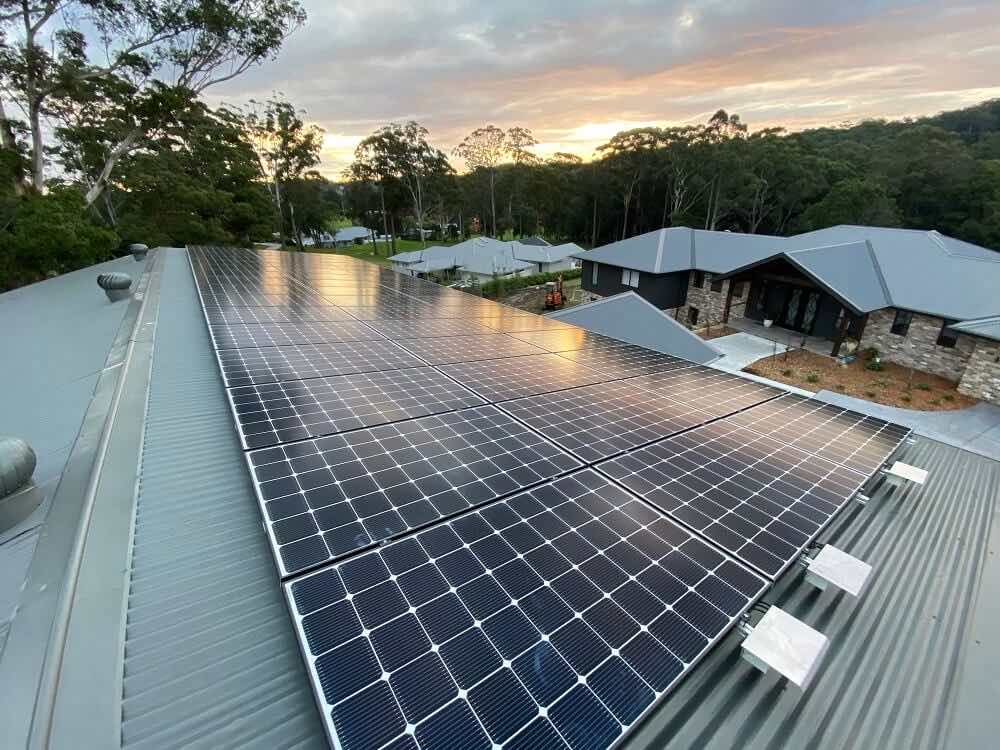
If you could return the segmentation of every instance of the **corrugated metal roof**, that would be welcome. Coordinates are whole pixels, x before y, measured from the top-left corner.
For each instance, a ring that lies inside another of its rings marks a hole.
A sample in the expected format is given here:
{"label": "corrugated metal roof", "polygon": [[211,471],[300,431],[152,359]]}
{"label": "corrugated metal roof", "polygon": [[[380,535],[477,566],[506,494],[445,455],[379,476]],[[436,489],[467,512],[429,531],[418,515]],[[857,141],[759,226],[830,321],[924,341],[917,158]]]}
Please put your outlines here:
{"label": "corrugated metal roof", "polygon": [[127,748],[187,747],[302,748],[325,746],[313,700],[260,523],[259,513],[207,334],[185,252],[167,250],[165,263],[134,532],[134,548],[125,645],[122,741]]}
{"label": "corrugated metal roof", "polygon": [[[990,531],[1000,495],[1000,463],[931,441],[904,448],[902,459],[931,471],[926,486],[891,490],[883,484],[865,506],[855,505],[844,512],[822,539],[874,565],[874,579],[859,603],[831,590],[822,593],[803,582],[801,570],[784,579],[767,599],[826,634],[832,645],[811,687],[803,694],[770,675],[764,676],[740,658],[737,634],[725,640],[665,702],[633,738],[633,746],[668,748],[854,749],[859,748],[982,748],[995,746],[997,686],[994,674],[992,694],[965,690],[963,684],[976,673],[996,667],[998,643],[971,640],[970,625],[977,616],[977,602],[995,601],[1000,589],[980,590],[983,570],[992,562]],[[979,725],[949,721],[959,695],[963,696],[960,709],[985,720]]]}
{"label": "corrugated metal roof", "polygon": [[[995,340],[1000,341],[1000,315],[974,320],[970,320],[955,324],[949,327],[957,331],[974,334],[978,336]],[[1000,289],[996,292],[1000,295]]]}
{"label": "corrugated metal roof", "polygon": [[547,315],[588,330],[694,362],[704,364],[719,358],[722,354],[710,344],[680,324],[636,293],[630,291]]}

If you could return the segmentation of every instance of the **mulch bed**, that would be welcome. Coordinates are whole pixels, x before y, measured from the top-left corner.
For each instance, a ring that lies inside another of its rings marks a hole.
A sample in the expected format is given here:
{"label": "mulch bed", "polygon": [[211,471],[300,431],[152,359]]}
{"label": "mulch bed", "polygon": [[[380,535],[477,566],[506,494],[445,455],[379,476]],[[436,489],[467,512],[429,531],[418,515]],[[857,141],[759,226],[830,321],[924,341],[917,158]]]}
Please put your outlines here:
{"label": "mulch bed", "polygon": [[832,358],[801,350],[762,359],[745,368],[744,371],[812,391],[828,390],[890,406],[926,411],[944,411],[965,408],[976,404],[977,400],[958,393],[954,382],[938,376],[917,371],[884,361],[880,371],[867,370],[862,357],[845,366]]}

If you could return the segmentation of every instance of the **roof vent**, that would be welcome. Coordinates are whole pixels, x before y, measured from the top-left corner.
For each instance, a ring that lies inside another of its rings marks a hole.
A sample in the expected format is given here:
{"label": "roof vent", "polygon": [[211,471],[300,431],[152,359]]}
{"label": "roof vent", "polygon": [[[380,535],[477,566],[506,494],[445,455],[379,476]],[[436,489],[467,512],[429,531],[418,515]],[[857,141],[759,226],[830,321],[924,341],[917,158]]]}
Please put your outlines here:
{"label": "roof vent", "polygon": [[0,498],[6,497],[27,484],[30,480],[36,465],[36,455],[27,442],[19,438],[0,436]]}
{"label": "roof vent", "polygon": [[104,289],[110,301],[115,302],[129,297],[129,292],[132,282],[131,277],[123,273],[108,273],[97,276],[97,282],[100,287]]}
{"label": "roof vent", "polygon": [[145,259],[149,248],[147,245],[139,243],[129,245],[129,249],[136,261],[141,261]]}

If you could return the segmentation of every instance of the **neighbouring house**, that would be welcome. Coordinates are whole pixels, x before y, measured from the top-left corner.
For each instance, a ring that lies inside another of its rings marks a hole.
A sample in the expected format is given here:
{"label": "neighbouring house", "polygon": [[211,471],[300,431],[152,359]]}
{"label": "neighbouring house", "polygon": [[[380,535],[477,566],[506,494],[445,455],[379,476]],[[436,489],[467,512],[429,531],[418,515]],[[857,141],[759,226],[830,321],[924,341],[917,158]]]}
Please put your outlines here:
{"label": "neighbouring house", "polygon": [[815,340],[828,340],[831,354],[839,354],[846,344],[879,349],[882,359],[954,380],[960,393],[1000,404],[1000,253],[930,231],[848,226],[836,226],[786,238],[700,230],[678,227],[658,230],[575,255],[583,262],[582,288],[596,298],[631,290],[692,328],[718,323],[765,322]]}
{"label": "neighbouring house", "polygon": [[710,342],[706,341],[636,293],[629,291],[548,314],[546,317],[557,319],[606,336],[701,364],[706,364],[723,356]]}
{"label": "neighbouring house", "polygon": [[543,238],[537,235],[535,236],[523,237],[518,239],[517,242],[522,245],[543,246],[550,246],[550,243]]}
{"label": "neighbouring house", "polygon": [[393,270],[412,276],[422,276],[433,273],[484,283],[498,277],[511,277],[572,268],[576,262],[572,255],[582,251],[577,245],[544,246],[524,245],[518,242],[507,242],[485,237],[476,237],[451,246],[433,246],[420,250],[399,253],[389,258]]}
{"label": "neighbouring house", "polygon": [[362,244],[370,238],[371,231],[364,227],[354,226],[343,228],[337,230],[333,238],[333,242],[334,246],[339,247],[349,246],[355,244]]}

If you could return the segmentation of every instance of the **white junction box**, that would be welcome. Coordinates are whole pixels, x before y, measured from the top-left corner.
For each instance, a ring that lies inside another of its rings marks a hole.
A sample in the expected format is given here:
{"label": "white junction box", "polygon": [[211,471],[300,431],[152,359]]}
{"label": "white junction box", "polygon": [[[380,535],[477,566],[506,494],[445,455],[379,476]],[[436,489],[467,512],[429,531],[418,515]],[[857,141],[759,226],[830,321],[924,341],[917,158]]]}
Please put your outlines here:
{"label": "white junction box", "polygon": [[743,658],[765,673],[773,669],[803,690],[807,688],[814,676],[829,645],[829,640],[821,633],[776,606],[771,606],[742,644]]}
{"label": "white junction box", "polygon": [[806,581],[822,590],[832,586],[856,598],[861,596],[867,586],[872,574],[872,566],[831,545],[825,545],[814,558],[809,561],[806,571]]}
{"label": "white junction box", "polygon": [[896,460],[891,467],[886,471],[886,481],[894,486],[898,486],[905,482],[912,482],[919,485],[924,485],[928,476],[928,471]]}

